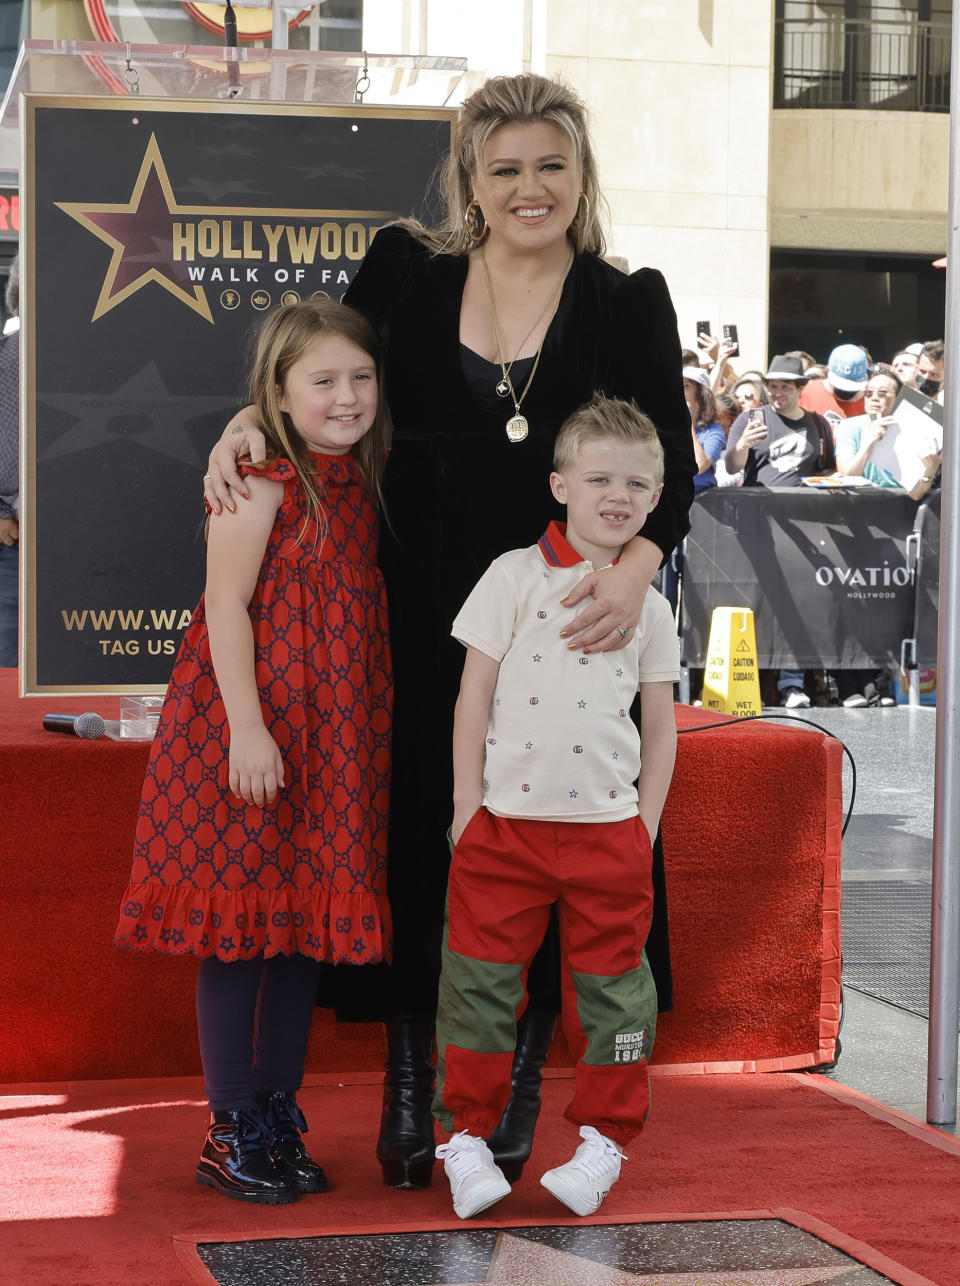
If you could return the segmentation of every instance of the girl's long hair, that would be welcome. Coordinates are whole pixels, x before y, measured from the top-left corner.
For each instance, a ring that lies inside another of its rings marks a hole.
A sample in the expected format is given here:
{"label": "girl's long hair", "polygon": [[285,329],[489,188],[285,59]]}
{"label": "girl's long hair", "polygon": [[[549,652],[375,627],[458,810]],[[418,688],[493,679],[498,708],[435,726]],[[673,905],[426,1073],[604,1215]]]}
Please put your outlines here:
{"label": "girl's long hair", "polygon": [[365,318],[349,306],[326,299],[312,299],[281,307],[268,315],[256,333],[249,377],[249,400],[257,406],[260,422],[268,444],[268,463],[284,457],[292,463],[306,498],[307,516],[298,540],[302,541],[313,524],[322,543],[328,525],[323,490],[310,460],[309,448],[279,404],[283,384],[288,371],[314,340],[325,335],[341,337],[368,355],[375,365],[379,397],[372,427],[350,450],[374,500],[382,505],[382,478],[388,446],[388,422],[382,375],[382,354],[375,331]]}
{"label": "girl's long hair", "polygon": [[465,213],[472,199],[472,176],[482,164],[483,150],[493,131],[506,124],[531,124],[544,121],[559,127],[572,144],[575,164],[580,168],[583,198],[568,236],[577,254],[586,251],[603,255],[606,247],[602,224],[607,205],[600,191],[596,159],[590,137],[585,106],[575,92],[561,81],[530,73],[507,77],[492,77],[464,101],[457,118],[452,145],[443,167],[442,184],[447,213],[441,227],[429,230],[415,220],[401,220],[423,243],[438,253],[466,255],[474,245],[465,226]]}

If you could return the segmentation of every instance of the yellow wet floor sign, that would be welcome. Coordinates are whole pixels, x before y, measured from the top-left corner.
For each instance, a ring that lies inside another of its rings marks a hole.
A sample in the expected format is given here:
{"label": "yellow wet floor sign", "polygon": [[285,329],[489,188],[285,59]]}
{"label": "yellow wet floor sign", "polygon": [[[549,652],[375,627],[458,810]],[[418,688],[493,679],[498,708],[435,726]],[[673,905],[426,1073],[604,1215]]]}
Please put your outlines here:
{"label": "yellow wet floor sign", "polygon": [[761,707],[753,610],[718,606],[712,614],[702,698],[703,707],[737,716],[760,715]]}

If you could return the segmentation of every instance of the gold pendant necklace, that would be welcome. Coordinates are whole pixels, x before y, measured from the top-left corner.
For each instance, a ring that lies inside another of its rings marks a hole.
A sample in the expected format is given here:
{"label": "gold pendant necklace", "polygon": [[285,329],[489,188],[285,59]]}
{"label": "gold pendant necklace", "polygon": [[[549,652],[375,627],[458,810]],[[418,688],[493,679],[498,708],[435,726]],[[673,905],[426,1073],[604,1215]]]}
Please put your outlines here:
{"label": "gold pendant necklace", "polygon": [[506,424],[506,434],[510,442],[515,443],[521,442],[528,436],[529,430],[529,425],[527,419],[519,411],[519,405],[517,402],[515,416],[508,420]]}
{"label": "gold pendant necklace", "polygon": [[[504,362],[502,341],[496,315],[491,282],[485,256],[485,249],[481,243],[479,250],[487,293],[494,335],[497,345],[498,358],[502,373],[502,378],[495,388],[500,397],[509,395],[514,404],[515,414],[505,423],[506,436],[511,443],[519,443],[526,439],[529,433],[529,422],[521,413],[520,407],[530,388],[542,355],[543,343],[538,347],[531,370],[521,394],[517,396],[512,382],[511,371],[517,356],[508,365]],[[549,310],[556,310],[565,280],[573,261],[573,254],[571,250],[557,288],[521,343],[518,353]]]}

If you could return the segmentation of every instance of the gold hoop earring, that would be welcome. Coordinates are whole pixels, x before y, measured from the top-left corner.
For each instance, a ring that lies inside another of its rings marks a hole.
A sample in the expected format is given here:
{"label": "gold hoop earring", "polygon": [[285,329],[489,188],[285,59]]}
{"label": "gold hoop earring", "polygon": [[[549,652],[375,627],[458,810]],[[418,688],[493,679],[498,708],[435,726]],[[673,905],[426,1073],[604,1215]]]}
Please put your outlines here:
{"label": "gold hoop earring", "polygon": [[481,208],[477,200],[472,200],[466,208],[464,215],[464,223],[470,240],[475,244],[480,244],[486,236],[489,229]]}
{"label": "gold hoop earring", "polygon": [[[571,227],[577,234],[584,230],[589,219],[590,211],[590,202],[588,197],[585,192],[581,192],[579,196],[577,213]],[[581,217],[581,202],[583,203],[582,218]]]}

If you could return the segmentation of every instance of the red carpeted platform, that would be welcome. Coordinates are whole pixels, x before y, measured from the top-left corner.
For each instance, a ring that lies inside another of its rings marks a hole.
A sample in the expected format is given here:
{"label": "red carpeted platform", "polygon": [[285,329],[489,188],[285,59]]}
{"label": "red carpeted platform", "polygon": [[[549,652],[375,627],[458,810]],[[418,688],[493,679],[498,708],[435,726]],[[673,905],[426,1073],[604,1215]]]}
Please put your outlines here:
{"label": "red carpeted platform", "polygon": [[[489,1216],[463,1223],[452,1216],[448,1186],[440,1173],[428,1191],[404,1192],[383,1188],[372,1152],[379,1113],[379,1091],[373,1076],[316,1078],[301,1096],[312,1128],[308,1142],[329,1173],[335,1189],[286,1207],[245,1206],[195,1185],[192,1175],[206,1119],[199,1082],[44,1086],[0,1100],[0,1148],[8,1181],[0,1186],[1,1277],[11,1282],[92,1286],[183,1286],[202,1280],[195,1248],[198,1242],[452,1228],[577,1224],[536,1182],[544,1169],[567,1159],[578,1139],[560,1115],[572,1083],[559,1075],[548,1080],[534,1155],[522,1180]],[[960,1141],[889,1111],[819,1077],[793,1074],[696,1077],[663,1076],[653,1069],[653,1112],[597,1222],[651,1222],[789,1209],[795,1221],[903,1286],[960,1286]],[[689,1280],[732,1283],[730,1274],[700,1274]],[[770,1272],[748,1280],[783,1283],[784,1276]]]}
{"label": "red carpeted platform", "polygon": [[[839,902],[840,890],[841,754],[839,744],[814,730],[763,722],[716,727],[717,716],[678,705],[679,749],[677,768],[663,823],[677,1011],[661,1018],[654,1061],[687,1071],[782,1070],[817,1066],[834,1058],[840,998]],[[0,899],[0,933],[5,944],[0,971],[0,1082],[187,1075],[199,1070],[193,1014],[194,961],[119,954],[111,940],[127,875],[147,745],[100,740],[88,742],[41,730],[41,716],[51,708],[76,713],[92,707],[109,718],[118,716],[119,698],[17,698],[14,671],[0,671],[0,780],[3,786],[4,881]],[[379,1029],[359,1026],[338,1029],[318,1011],[308,1065],[313,1072],[376,1068],[381,1058]],[[552,1062],[565,1062],[561,1047]]]}

